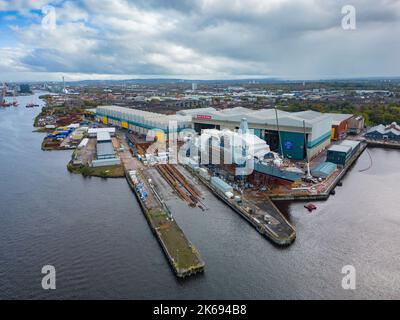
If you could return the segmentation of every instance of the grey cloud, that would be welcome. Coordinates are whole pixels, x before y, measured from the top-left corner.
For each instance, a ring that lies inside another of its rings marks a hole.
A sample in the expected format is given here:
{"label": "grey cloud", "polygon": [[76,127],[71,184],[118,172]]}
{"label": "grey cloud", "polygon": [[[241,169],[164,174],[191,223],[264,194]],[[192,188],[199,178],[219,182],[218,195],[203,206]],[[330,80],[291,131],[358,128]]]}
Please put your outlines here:
{"label": "grey cloud", "polygon": [[301,77],[395,75],[400,72],[400,65],[397,61],[400,51],[400,44],[395,40],[400,29],[399,15],[400,7],[399,0],[352,0],[357,12],[357,31],[344,31],[341,27],[341,7],[349,2],[342,0],[300,0],[296,1],[280,0],[207,1],[117,0],[84,0],[80,7],[76,2],[69,16],[65,5],[58,30],[52,33],[45,33],[37,26],[22,28],[20,32],[20,41],[34,49],[19,60],[25,67],[38,72],[56,72],[143,75],[186,75],[202,77],[246,75],[286,76]]}

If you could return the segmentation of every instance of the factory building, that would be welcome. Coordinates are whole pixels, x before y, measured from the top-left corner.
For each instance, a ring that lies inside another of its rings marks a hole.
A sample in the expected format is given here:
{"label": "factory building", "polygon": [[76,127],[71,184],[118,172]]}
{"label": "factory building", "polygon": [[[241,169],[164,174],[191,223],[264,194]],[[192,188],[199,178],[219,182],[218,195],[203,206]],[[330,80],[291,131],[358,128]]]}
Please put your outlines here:
{"label": "factory building", "polygon": [[326,148],[330,143],[332,118],[328,115],[313,111],[309,111],[293,113],[272,109],[253,110],[240,107],[230,109],[218,110],[211,108],[194,109],[179,111],[178,114],[191,117],[193,129],[200,134],[203,129],[216,129],[220,130],[227,129],[234,130],[238,129],[242,118],[246,118],[250,129],[254,130],[254,134],[258,137],[266,141],[272,151],[278,152],[286,158],[296,160],[303,160],[308,157],[313,158]]}
{"label": "factory building", "polygon": [[365,122],[364,117],[360,116],[353,116],[348,122],[348,133],[351,134],[356,135],[360,134],[363,130],[365,125]]}
{"label": "factory building", "polygon": [[365,135],[366,139],[377,140],[382,140],[400,141],[400,126],[395,123],[395,122],[388,126],[380,125],[370,128]]}
{"label": "factory building", "polygon": [[96,108],[96,120],[102,123],[128,129],[138,134],[146,136],[150,130],[156,132],[157,139],[165,139],[165,134],[172,132],[179,132],[190,127],[191,122],[191,118],[187,116],[177,115],[163,115],[156,113],[140,110],[116,106],[101,106]]}
{"label": "factory building", "polygon": [[337,141],[345,139],[347,136],[348,131],[349,127],[349,121],[355,116],[351,114],[342,114],[330,113],[327,115],[331,116],[332,120],[331,140],[333,141]]}
{"label": "factory building", "polygon": [[337,164],[330,162],[323,162],[315,167],[315,168],[311,170],[311,175],[314,177],[325,179],[330,176],[333,172],[337,170]]}
{"label": "factory building", "polygon": [[97,132],[96,154],[97,158],[91,162],[93,167],[105,166],[116,165],[120,164],[120,159],[116,155],[112,142],[111,137],[109,133],[105,131]]}
{"label": "factory building", "polygon": [[330,162],[335,164],[344,166],[353,155],[359,150],[360,146],[360,141],[346,140],[344,140],[339,144],[331,146],[328,150],[327,155],[327,162]]}
{"label": "factory building", "polygon": [[[268,184],[290,184],[301,179],[304,174],[303,170],[294,166],[289,165],[282,160],[279,155],[271,151],[266,141],[249,132],[247,120],[243,118],[240,123],[239,130],[235,132],[230,130],[205,129],[200,136],[191,140],[195,150],[201,153],[190,155],[195,159],[200,159],[203,165],[212,165],[224,170],[233,180],[235,176],[241,180],[245,179],[255,185],[260,186]],[[195,163],[188,163],[194,169]],[[201,168],[199,168],[201,176]]]}

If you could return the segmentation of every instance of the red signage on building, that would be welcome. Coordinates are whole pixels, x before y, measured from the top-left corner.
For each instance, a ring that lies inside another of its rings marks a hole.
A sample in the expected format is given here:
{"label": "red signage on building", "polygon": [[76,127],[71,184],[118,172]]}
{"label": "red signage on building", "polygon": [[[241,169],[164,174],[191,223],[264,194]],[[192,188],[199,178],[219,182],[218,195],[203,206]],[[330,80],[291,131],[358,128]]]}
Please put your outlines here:
{"label": "red signage on building", "polygon": [[213,118],[212,117],[208,115],[197,115],[197,118],[200,119],[205,119],[209,120]]}

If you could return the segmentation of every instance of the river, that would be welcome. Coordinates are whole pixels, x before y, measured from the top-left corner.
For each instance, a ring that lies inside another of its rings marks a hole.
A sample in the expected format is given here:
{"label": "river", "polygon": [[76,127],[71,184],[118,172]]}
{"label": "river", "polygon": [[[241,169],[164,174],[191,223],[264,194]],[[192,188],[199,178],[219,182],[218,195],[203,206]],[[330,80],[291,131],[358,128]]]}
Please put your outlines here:
{"label": "river", "polygon": [[[369,149],[373,162],[372,168],[364,172],[358,171],[369,166],[369,157],[365,152],[344,179],[342,187],[336,187],[336,195],[324,202],[317,202],[318,209],[311,214],[303,207],[304,203],[280,203],[279,206],[296,226],[297,238],[293,245],[284,249],[278,248],[261,236],[239,216],[213,197],[208,198],[206,211],[194,210],[180,202],[174,206],[176,219],[190,240],[195,244],[206,264],[205,274],[185,280],[178,280],[174,275],[158,243],[151,232],[134,196],[124,179],[85,178],[69,173],[65,167],[71,156],[71,151],[42,152],[40,148],[44,134],[33,132],[33,120],[40,110],[25,108],[26,103],[39,100],[37,95],[30,97],[19,97],[20,107],[0,108],[0,299],[252,299],[349,299],[400,298],[400,203],[399,199],[400,163],[400,150]],[[57,289],[46,291],[41,288],[42,265],[55,265],[57,276]],[[356,290],[344,290],[341,285],[343,276],[341,272],[343,265],[353,265],[356,270]]]}

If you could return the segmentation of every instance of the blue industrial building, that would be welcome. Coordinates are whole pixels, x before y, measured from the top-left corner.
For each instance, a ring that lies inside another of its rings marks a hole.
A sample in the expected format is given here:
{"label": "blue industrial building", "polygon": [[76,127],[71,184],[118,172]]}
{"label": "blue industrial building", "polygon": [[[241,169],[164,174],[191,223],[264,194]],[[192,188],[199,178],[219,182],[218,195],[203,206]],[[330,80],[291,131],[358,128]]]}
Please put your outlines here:
{"label": "blue industrial building", "polygon": [[385,140],[400,141],[400,126],[397,125],[397,123],[392,123],[392,124],[388,126],[380,125],[370,128],[365,135],[366,139],[377,140]]}
{"label": "blue industrial building", "polygon": [[193,129],[200,134],[203,129],[228,129],[233,130],[238,129],[242,118],[246,118],[250,129],[253,130],[254,134],[267,142],[272,151],[277,151],[286,158],[296,160],[304,160],[308,157],[313,158],[326,148],[330,143],[332,120],[331,116],[313,111],[308,111],[293,113],[272,109],[253,110],[240,107],[235,108],[220,110],[212,108],[193,109],[180,111],[178,114],[186,116],[191,116]]}
{"label": "blue industrial building", "polygon": [[348,161],[360,148],[360,141],[349,140],[345,140],[338,144],[334,145],[329,148],[327,154],[327,161],[338,165],[342,165],[342,166],[346,165]]}
{"label": "blue industrial building", "polygon": [[117,156],[112,143],[111,137],[109,132],[102,131],[97,133],[96,154],[96,159],[91,161],[93,167],[105,166],[116,165],[120,164],[120,160]]}

